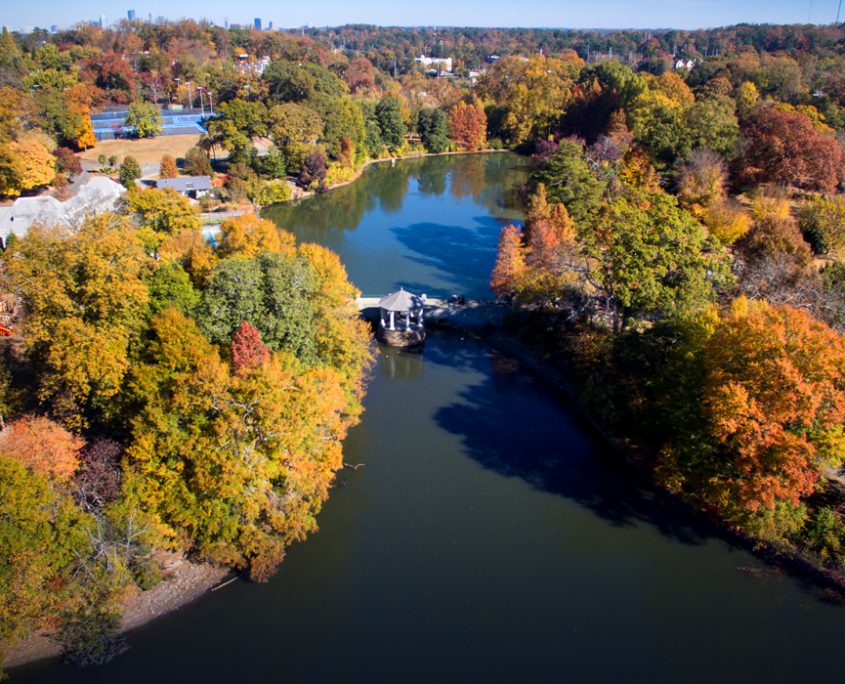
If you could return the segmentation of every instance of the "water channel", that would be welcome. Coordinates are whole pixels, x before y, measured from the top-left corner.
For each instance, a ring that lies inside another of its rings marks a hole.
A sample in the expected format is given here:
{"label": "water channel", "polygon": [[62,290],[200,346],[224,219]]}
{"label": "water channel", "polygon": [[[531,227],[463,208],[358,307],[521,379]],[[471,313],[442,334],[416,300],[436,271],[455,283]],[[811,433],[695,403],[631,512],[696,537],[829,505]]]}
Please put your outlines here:
{"label": "water channel", "polygon": [[[346,462],[367,464],[358,470],[343,470],[320,518],[321,531],[292,549],[277,575],[266,586],[239,582],[130,634],[131,651],[103,668],[81,671],[46,662],[12,673],[18,681],[84,683],[221,682],[644,682],[669,683],[841,681],[842,667],[837,661],[845,631],[845,609],[797,578],[772,573],[750,554],[731,545],[709,524],[659,495],[601,445],[570,406],[514,360],[456,334],[432,332],[421,356],[383,349],[369,386],[364,419],[347,440]],[[503,154],[401,162],[372,168],[356,183],[291,207],[278,207],[268,214],[303,239],[320,242],[340,252],[352,278],[366,294],[383,294],[399,285],[431,294],[484,295],[500,226],[517,216],[509,206],[510,190],[524,180],[521,158]]]}

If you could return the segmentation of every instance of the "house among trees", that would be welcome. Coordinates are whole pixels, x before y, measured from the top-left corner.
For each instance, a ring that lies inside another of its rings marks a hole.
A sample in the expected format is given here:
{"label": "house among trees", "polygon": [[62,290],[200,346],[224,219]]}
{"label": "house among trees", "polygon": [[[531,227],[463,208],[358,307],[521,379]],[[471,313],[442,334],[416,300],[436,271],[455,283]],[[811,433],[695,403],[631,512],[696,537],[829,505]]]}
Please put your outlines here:
{"label": "house among trees", "polygon": [[211,189],[211,178],[208,176],[185,176],[173,178],[162,178],[156,181],[156,187],[160,189],[171,189],[175,190],[184,196],[196,199],[200,197],[206,196]]}
{"label": "house among trees", "polygon": [[443,72],[451,73],[453,69],[453,65],[452,58],[427,57],[422,55],[419,57],[415,58],[415,62],[419,64],[428,71]]}

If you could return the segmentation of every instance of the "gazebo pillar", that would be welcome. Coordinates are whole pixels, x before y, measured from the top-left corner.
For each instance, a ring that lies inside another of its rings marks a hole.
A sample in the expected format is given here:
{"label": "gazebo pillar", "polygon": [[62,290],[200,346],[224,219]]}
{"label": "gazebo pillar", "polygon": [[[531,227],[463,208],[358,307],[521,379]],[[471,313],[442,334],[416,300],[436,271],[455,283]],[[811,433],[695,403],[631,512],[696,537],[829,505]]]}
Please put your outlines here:
{"label": "gazebo pillar", "polygon": [[394,311],[390,311],[389,313],[390,321],[390,330],[395,330],[395,316]]}

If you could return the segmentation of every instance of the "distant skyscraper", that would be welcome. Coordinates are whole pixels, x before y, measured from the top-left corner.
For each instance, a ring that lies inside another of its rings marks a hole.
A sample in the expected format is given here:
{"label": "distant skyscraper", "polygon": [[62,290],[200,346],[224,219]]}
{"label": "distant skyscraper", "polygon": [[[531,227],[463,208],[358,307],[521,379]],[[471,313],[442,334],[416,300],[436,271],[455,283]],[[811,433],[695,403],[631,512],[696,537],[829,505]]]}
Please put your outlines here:
{"label": "distant skyscraper", "polygon": [[269,21],[268,24],[268,30],[272,31],[273,29],[273,21]]}
{"label": "distant skyscraper", "polygon": [[261,31],[262,29],[262,23],[261,18],[257,17],[254,20],[254,26],[255,30]]}
{"label": "distant skyscraper", "polygon": [[127,17],[129,21],[134,21],[136,17],[136,13],[134,9],[130,9],[127,13]]}
{"label": "distant skyscraper", "polygon": [[56,33],[58,30],[58,26],[54,24],[55,25],[51,25],[50,30],[51,33]]}
{"label": "distant skyscraper", "polygon": [[106,23],[106,18],[104,14],[101,14],[98,23],[100,28],[104,28]]}
{"label": "distant skyscraper", "polygon": [[229,22],[228,17],[225,17],[224,20],[224,25],[225,29],[229,30]]}

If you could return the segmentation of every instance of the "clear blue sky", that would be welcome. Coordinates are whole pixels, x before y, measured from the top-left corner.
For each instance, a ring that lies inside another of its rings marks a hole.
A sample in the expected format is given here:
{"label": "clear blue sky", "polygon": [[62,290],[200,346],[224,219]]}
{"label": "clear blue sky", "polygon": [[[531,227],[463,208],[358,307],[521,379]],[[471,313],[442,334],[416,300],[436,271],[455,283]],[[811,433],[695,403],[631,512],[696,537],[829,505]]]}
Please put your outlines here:
{"label": "clear blue sky", "polygon": [[704,28],[744,22],[761,23],[804,23],[809,19],[814,23],[830,24],[836,19],[838,0],[424,0],[411,3],[394,0],[303,0],[283,2],[271,0],[32,0],[28,2],[0,0],[0,23],[16,29],[31,26],[66,26],[104,14],[108,23],[126,17],[126,9],[135,9],[138,17],[206,18],[222,25],[225,17],[232,23],[251,23],[255,16],[283,27],[337,25],[347,23],[365,23],[388,25],[496,26],[638,28]]}

